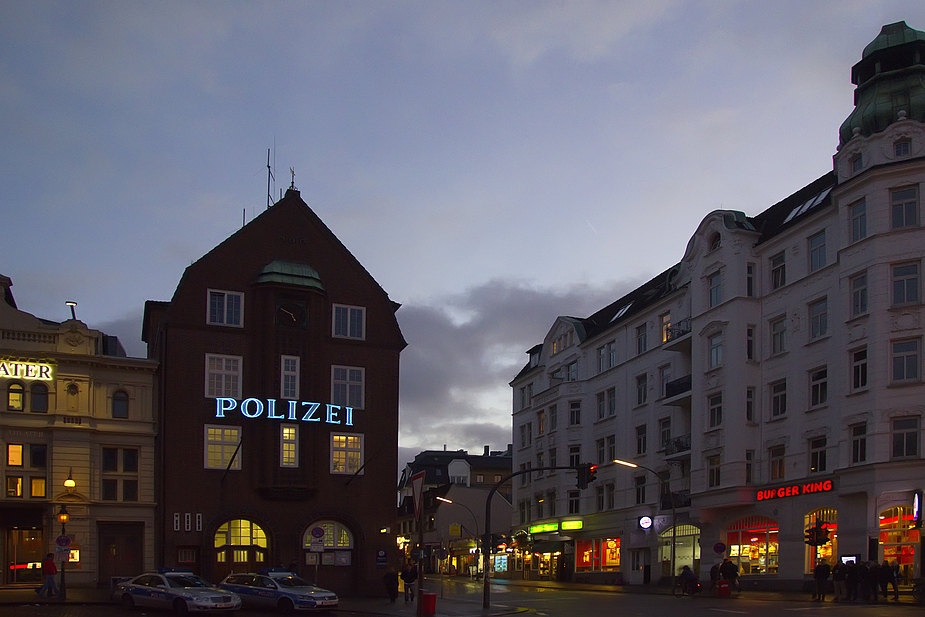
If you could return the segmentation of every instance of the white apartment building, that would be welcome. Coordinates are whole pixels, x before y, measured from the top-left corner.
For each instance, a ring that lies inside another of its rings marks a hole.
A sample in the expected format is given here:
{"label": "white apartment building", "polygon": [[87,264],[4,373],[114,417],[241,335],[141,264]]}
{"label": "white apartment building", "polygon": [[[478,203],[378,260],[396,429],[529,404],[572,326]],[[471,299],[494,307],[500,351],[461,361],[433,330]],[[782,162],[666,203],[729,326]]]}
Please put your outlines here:
{"label": "white apartment building", "polygon": [[[596,582],[654,583],[689,564],[705,578],[712,564],[727,556],[739,566],[744,587],[801,587],[818,558],[897,561],[906,580],[922,575],[917,503],[925,486],[922,435],[925,389],[922,377],[925,324],[922,285],[925,250],[922,204],[925,169],[925,35],[901,22],[885,26],[852,69],[856,108],[842,125],[833,170],[755,216],[727,210],[708,213],[692,236],[679,263],[590,317],[559,317],[513,382],[513,469],[596,463],[596,481],[579,492],[572,470],[536,472],[514,480],[514,532],[530,532],[534,544],[517,563],[524,576]],[[818,547],[805,543],[807,528],[825,528],[829,541]],[[634,468],[612,462],[619,459],[639,466]]]}

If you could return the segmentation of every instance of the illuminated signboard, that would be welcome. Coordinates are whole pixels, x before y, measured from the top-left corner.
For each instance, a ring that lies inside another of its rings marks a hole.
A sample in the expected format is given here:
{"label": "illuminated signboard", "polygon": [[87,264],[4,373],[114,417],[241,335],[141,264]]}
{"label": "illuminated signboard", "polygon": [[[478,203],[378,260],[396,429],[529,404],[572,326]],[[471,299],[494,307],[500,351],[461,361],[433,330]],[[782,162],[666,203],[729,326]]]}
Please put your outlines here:
{"label": "illuminated signboard", "polygon": [[558,523],[549,523],[545,524],[535,525],[529,528],[529,533],[536,533],[551,532],[558,531]]}
{"label": "illuminated signboard", "polygon": [[280,410],[277,409],[277,399],[266,399],[248,398],[241,401],[232,398],[218,397],[216,401],[215,418],[224,418],[226,413],[237,411],[246,418],[254,419],[265,415],[266,419],[323,423],[349,426],[353,425],[353,407],[342,407],[338,405],[290,400],[281,401]]}
{"label": "illuminated signboard", "polygon": [[0,377],[49,381],[53,380],[52,371],[52,365],[45,363],[41,363],[11,360],[0,360]]}
{"label": "illuminated signboard", "polygon": [[756,496],[757,501],[797,496],[799,495],[826,492],[833,490],[833,484],[831,480],[818,481],[769,489],[758,489]]}
{"label": "illuminated signboard", "polygon": [[578,530],[582,529],[582,521],[564,521],[561,525],[562,530]]}
{"label": "illuminated signboard", "polygon": [[922,491],[918,490],[914,492],[913,501],[913,528],[917,529],[922,527],[923,520],[922,519],[922,501],[923,495]]}
{"label": "illuminated signboard", "polygon": [[644,529],[648,529],[652,527],[653,521],[651,517],[647,516],[643,516],[639,518],[638,524],[640,528]]}

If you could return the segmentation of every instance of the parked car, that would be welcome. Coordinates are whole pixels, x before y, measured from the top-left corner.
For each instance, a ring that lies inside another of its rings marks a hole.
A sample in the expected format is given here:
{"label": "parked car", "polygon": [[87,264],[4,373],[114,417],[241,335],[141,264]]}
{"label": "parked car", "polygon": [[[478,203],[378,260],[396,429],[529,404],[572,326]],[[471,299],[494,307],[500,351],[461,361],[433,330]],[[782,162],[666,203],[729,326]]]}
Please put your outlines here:
{"label": "parked car", "polygon": [[296,610],[324,610],[333,609],[338,606],[338,597],[335,593],[317,586],[285,570],[277,569],[267,569],[258,573],[238,574],[230,574],[219,584],[219,588],[238,594],[246,606],[265,608],[276,608],[285,612]]}
{"label": "parked car", "polygon": [[154,573],[142,574],[119,584],[114,588],[111,597],[120,602],[123,608],[145,607],[171,609],[182,615],[192,611],[234,611],[241,608],[241,598],[233,592],[217,588],[188,570],[175,570],[168,569]]}

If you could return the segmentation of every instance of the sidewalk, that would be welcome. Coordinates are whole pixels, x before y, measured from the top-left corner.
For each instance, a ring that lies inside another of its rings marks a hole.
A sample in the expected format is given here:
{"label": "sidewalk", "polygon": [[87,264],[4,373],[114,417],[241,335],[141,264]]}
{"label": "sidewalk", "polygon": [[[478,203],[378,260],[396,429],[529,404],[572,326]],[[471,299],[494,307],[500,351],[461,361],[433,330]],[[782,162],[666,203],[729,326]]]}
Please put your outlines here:
{"label": "sidewalk", "polygon": [[[491,609],[483,612],[481,593],[469,594],[465,599],[444,597],[440,598],[440,576],[430,575],[425,578],[425,592],[437,593],[436,606],[436,617],[456,617],[512,615],[524,611],[493,598]],[[46,604],[51,605],[114,605],[108,589],[68,588],[68,597],[65,602],[55,598],[40,598],[35,594],[34,587],[24,588],[0,588],[0,605]],[[491,586],[533,587],[550,589],[577,590],[615,594],[670,594],[671,590],[664,586],[651,585],[647,586],[628,585],[622,586],[540,581],[492,579]],[[396,604],[391,604],[386,598],[341,598],[338,609],[339,613],[350,613],[415,617],[417,608],[416,603],[404,603],[400,596]],[[800,592],[744,590],[740,597],[753,600],[811,602],[811,594]],[[907,588],[900,592],[900,601],[880,604],[918,606]],[[481,590],[482,582],[474,583],[465,578],[448,576],[444,579],[448,583],[469,583]],[[735,603],[735,596],[728,599]],[[831,596],[826,601],[831,604]]]}

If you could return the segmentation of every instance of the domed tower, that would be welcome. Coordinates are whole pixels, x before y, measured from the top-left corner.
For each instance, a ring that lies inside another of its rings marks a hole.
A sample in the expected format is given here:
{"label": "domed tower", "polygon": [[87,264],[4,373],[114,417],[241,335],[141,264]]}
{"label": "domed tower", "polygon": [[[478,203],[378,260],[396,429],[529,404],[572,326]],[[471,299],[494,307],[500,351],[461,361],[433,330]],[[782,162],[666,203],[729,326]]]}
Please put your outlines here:
{"label": "domed tower", "polygon": [[884,130],[899,118],[901,112],[905,112],[905,118],[925,122],[925,32],[914,30],[903,21],[883,26],[881,32],[863,51],[862,60],[852,68],[852,83],[857,85],[854,98],[855,108],[841,126],[839,147],[843,146],[857,134],[867,137]]}

